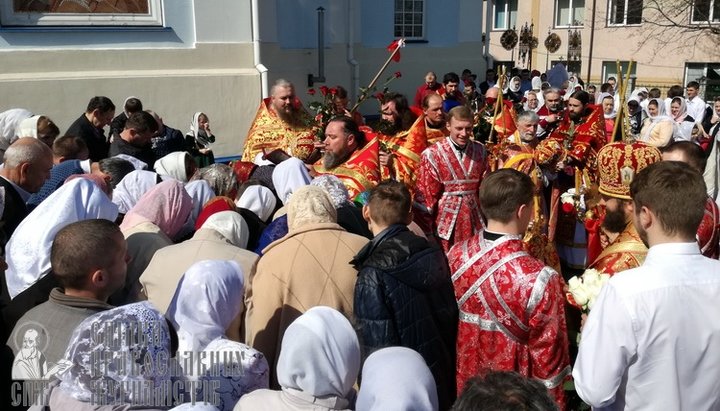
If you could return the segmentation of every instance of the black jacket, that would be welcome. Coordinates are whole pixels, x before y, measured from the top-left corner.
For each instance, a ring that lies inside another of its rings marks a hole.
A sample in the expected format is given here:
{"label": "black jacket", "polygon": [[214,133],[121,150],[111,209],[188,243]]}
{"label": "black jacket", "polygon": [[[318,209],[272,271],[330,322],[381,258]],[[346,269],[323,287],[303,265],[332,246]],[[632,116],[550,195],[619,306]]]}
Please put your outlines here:
{"label": "black jacket", "polygon": [[410,348],[421,354],[435,377],[441,410],[449,409],[455,399],[456,389],[455,377],[458,310],[446,257],[441,249],[431,245],[423,238],[415,235],[402,225],[394,225],[382,232],[356,255],[352,263],[359,271],[354,298],[354,312],[364,358],[377,349],[387,346],[402,346]]}
{"label": "black jacket", "polygon": [[83,113],[68,129],[65,134],[79,137],[84,140],[88,148],[91,161],[95,162],[108,157],[108,153],[109,145],[105,136],[102,128],[95,127],[87,118]]}

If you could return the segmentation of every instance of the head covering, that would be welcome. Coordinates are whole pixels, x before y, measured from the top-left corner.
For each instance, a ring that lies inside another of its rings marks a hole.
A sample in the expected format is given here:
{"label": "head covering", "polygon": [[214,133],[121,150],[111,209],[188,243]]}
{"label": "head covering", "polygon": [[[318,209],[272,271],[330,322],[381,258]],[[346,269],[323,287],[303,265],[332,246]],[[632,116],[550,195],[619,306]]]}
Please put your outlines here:
{"label": "head covering", "polygon": [[200,402],[193,403],[191,402],[187,402],[174,407],[168,411],[219,411],[220,409],[212,405]]}
{"label": "head covering", "polygon": [[314,186],[305,186],[298,189],[290,198],[287,205],[288,227],[290,232],[308,224],[321,223],[332,223],[337,222],[337,211],[333,205],[329,195],[322,188]]}
{"label": "head covering", "polygon": [[6,150],[16,139],[17,141],[16,132],[18,127],[21,122],[26,119],[34,115],[28,110],[20,108],[16,108],[14,109],[10,109],[0,113],[0,150]]}
{"label": "head covering", "polygon": [[199,124],[199,117],[205,113],[201,112],[196,112],[193,116],[190,126],[190,131],[186,134],[192,135],[200,146],[204,147],[208,147],[212,142],[208,140],[204,130],[201,130]]}
{"label": "head covering", "polygon": [[127,161],[131,163],[135,169],[136,170],[144,170],[148,169],[148,164],[141,160],[137,158],[127,154],[118,154],[113,157],[118,158],[119,158]]}
{"label": "head covering", "polygon": [[252,174],[258,166],[257,164],[251,162],[239,161],[239,160],[231,163],[231,167],[235,173],[238,183],[241,184],[248,180]]}
{"label": "head covering", "polygon": [[653,122],[657,122],[661,120],[668,119],[672,120],[672,118],[667,115],[666,110],[665,103],[662,99],[656,98],[651,98],[648,103],[648,105],[654,101],[657,105],[657,115],[654,116],[649,113],[647,106],[644,108],[646,116],[652,120]]}
{"label": "head covering", "polygon": [[277,365],[277,377],[281,387],[294,389],[316,397],[333,396],[344,398],[350,397],[361,364],[359,342],[350,322],[339,312],[329,307],[318,306],[311,308],[290,324],[283,337]]}
{"label": "head covering", "polygon": [[112,197],[112,192],[113,192],[112,188],[107,184],[106,180],[96,174],[89,174],[85,173],[83,174],[75,174],[71,175],[66,179],[64,183],[68,183],[68,182],[78,178],[81,178],[89,180],[96,184],[108,197],[110,200]]}
{"label": "head covering", "polygon": [[244,208],[249,210],[256,214],[263,222],[267,221],[272,215],[275,210],[277,200],[275,194],[268,188],[261,185],[252,185],[247,187],[240,198],[236,203],[238,207]]}
{"label": "head covering", "polygon": [[539,75],[531,79],[531,84],[532,90],[539,91],[541,90],[542,85],[542,81]]}
{"label": "head covering", "polygon": [[120,213],[125,214],[136,205],[140,198],[148,191],[157,184],[158,179],[158,175],[154,172],[142,170],[136,170],[127,174],[118,184],[113,192],[112,200],[118,207]]}
{"label": "head covering", "polygon": [[233,245],[237,247],[246,249],[249,238],[249,229],[247,224],[240,214],[234,211],[220,211],[209,216],[200,229],[211,229],[219,233]]}
{"label": "head covering", "polygon": [[604,146],[598,153],[597,162],[599,177],[599,192],[608,196],[621,199],[630,200],[630,185],[635,175],[650,164],[661,161],[662,157],[660,151],[656,148],[640,142],[629,144],[621,142],[616,142]]}
{"label": "head covering", "polygon": [[310,185],[319,187],[325,190],[330,197],[335,208],[337,209],[344,206],[352,205],[349,199],[349,194],[347,188],[337,176],[330,174],[325,174],[314,178],[311,182]]}
{"label": "head covering", "polygon": [[[200,376],[200,387],[214,387],[212,384],[201,384],[207,382],[214,382],[218,385],[213,394],[206,395],[201,388],[196,401],[211,401],[216,398],[220,411],[232,411],[241,396],[258,389],[267,389],[269,385],[269,367],[265,356],[255,349],[241,343],[222,338],[213,341],[204,349],[204,355],[201,360],[207,371],[205,376]],[[219,359],[214,363],[209,362],[213,358]]]}
{"label": "head covering", "polygon": [[272,178],[278,197],[283,204],[287,204],[290,196],[295,190],[310,183],[312,179],[304,163],[298,158],[292,157],[278,164],[275,168],[273,172]]}
{"label": "head covering", "polygon": [[187,176],[186,166],[185,162],[189,155],[187,152],[173,152],[157,160],[154,165],[154,169],[160,176],[168,176],[182,182],[187,182],[190,176]]}
{"label": "head covering", "polygon": [[356,411],[381,411],[391,409],[397,411],[437,411],[439,407],[436,384],[433,376],[421,355],[414,350],[404,347],[388,347],[376,351],[367,358],[363,366],[362,375],[362,385],[359,391],[356,406]]}
{"label": "head covering", "polygon": [[266,165],[273,165],[275,164],[271,161],[264,158],[264,156],[265,156],[263,152],[261,152],[257,154],[253,160],[253,163],[259,166]]}
{"label": "head covering", "polygon": [[674,121],[679,123],[684,121],[687,115],[687,105],[684,97],[674,97],[671,101],[671,105],[677,101],[678,101],[680,105],[678,115],[673,115],[670,107],[665,110],[669,110],[669,114],[673,119]]}
{"label": "head covering", "polygon": [[[115,405],[132,403],[145,404],[161,403],[165,398],[147,398],[145,390],[120,390],[104,391],[97,388],[116,383],[135,383],[151,391],[170,381],[170,375],[167,371],[169,354],[171,347],[168,324],[162,314],[148,302],[141,302],[122,306],[95,314],[87,318],[75,328],[67,348],[64,359],[73,365],[60,375],[60,389],[75,399],[87,403],[94,401]],[[97,363],[100,358],[108,360],[109,366],[102,366]],[[151,360],[153,365],[148,367],[145,362],[136,358]]]}
{"label": "head covering", "polygon": [[42,115],[35,115],[25,119],[20,122],[16,130],[15,135],[16,139],[18,138],[27,137],[38,138],[37,128],[37,124],[41,116]]}
{"label": "head covering", "polygon": [[[615,101],[614,96],[609,93],[605,92],[599,94],[596,103],[602,107],[603,103],[603,101],[606,97],[610,97],[613,98],[613,102]],[[609,114],[605,114],[604,111],[604,107],[603,110],[603,114],[605,119],[614,119],[617,115],[617,111],[615,107],[613,105],[613,111]]]}
{"label": "head covering", "polygon": [[[515,93],[519,92],[521,85],[521,81],[519,76],[514,76],[508,81],[507,86],[507,90],[511,91],[511,92]],[[517,80],[518,84],[515,84],[515,80]]]}
{"label": "head covering", "polygon": [[216,195],[221,196],[226,196],[234,198],[238,187],[237,178],[232,168],[226,164],[216,163],[201,169],[192,177],[192,181],[199,180],[201,179],[207,181],[213,189]]}
{"label": "head covering", "polygon": [[210,200],[216,196],[209,183],[204,180],[196,180],[190,182],[185,185],[185,189],[193,200],[193,209],[191,215],[192,224],[194,224],[204,205]]}
{"label": "head covering", "polygon": [[126,215],[121,225],[121,230],[128,230],[143,222],[149,222],[155,225],[172,240],[183,226],[189,216],[192,209],[192,200],[185,190],[181,182],[173,180],[169,180],[158,184],[143,195],[137,203]]}
{"label": "head covering", "polygon": [[6,272],[6,278],[9,294],[13,298],[48,273],[51,267],[50,254],[52,243],[58,231],[70,224],[78,221],[90,219],[105,219],[113,221],[117,218],[118,212],[117,208],[100,188],[88,179],[76,179],[63,185],[35,208],[18,226],[6,246],[6,261],[8,265]]}
{"label": "head covering", "polygon": [[178,285],[173,298],[168,308],[166,315],[176,328],[179,342],[178,353],[184,355],[185,352],[201,352],[213,340],[223,337],[227,328],[240,311],[243,300],[244,279],[242,269],[235,261],[205,260],[194,264],[185,272]]}
{"label": "head covering", "polygon": [[236,211],[236,206],[233,200],[227,197],[221,196],[217,196],[206,202],[196,220],[195,225],[195,231],[201,228],[209,217],[214,214],[223,211]]}

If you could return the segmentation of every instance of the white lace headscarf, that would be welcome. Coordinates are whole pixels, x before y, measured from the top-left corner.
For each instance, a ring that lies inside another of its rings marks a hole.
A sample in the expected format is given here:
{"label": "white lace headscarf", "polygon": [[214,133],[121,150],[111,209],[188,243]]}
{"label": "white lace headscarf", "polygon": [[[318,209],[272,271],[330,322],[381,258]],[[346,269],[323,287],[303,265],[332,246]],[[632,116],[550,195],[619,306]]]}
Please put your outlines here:
{"label": "white lace headscarf", "polygon": [[[168,363],[170,357],[171,343],[168,325],[163,315],[148,302],[140,302],[119,307],[92,315],[77,326],[70,339],[64,358],[71,363],[71,367],[59,374],[60,389],[79,401],[88,403],[92,401],[116,405],[129,404],[136,402],[147,405],[160,402],[164,398],[147,398],[145,392],[134,390],[103,390],[119,383],[128,383],[137,382],[139,386],[151,389],[160,387],[169,382]],[[152,366],[145,362],[146,358],[152,360]]]}
{"label": "white lace headscarf", "polygon": [[74,179],[63,185],[35,208],[18,226],[6,246],[6,261],[8,265],[6,272],[6,280],[10,296],[12,299],[47,274],[51,269],[50,255],[52,243],[58,231],[70,224],[78,221],[90,219],[106,219],[114,222],[117,217],[118,210],[101,188],[88,179]]}
{"label": "white lace headscarf", "polygon": [[301,187],[309,184],[312,180],[304,163],[299,158],[291,157],[277,165],[273,171],[272,178],[273,184],[279,199],[286,205],[291,194]]}
{"label": "white lace headscarf", "polygon": [[279,384],[282,388],[297,390],[314,397],[332,396],[349,399],[353,394],[353,385],[357,378],[361,363],[359,342],[351,323],[337,310],[322,305],[311,308],[290,324],[283,337],[277,365],[277,375]]}
{"label": "white lace headscarf", "polygon": [[311,182],[310,185],[319,187],[325,190],[330,197],[335,208],[337,209],[352,204],[349,199],[349,193],[346,186],[343,183],[337,176],[330,174],[325,174],[314,178]]}
{"label": "white lace headscarf", "polygon": [[356,411],[382,411],[390,409],[398,411],[437,411],[439,406],[438,401],[436,384],[433,375],[420,354],[413,350],[405,347],[388,347],[376,351],[367,358],[362,368],[362,384],[359,391],[356,406]]}
{"label": "white lace headscarf", "polygon": [[191,352],[198,353],[205,349],[210,342],[224,336],[226,330],[240,311],[243,299],[244,280],[242,268],[234,261],[210,260],[205,260],[193,264],[185,273],[181,279],[166,314],[177,330],[179,343],[178,348],[178,356],[187,355]]}
{"label": "white lace headscarf", "polygon": [[[206,347],[201,358],[206,374],[200,377],[200,389],[197,393],[196,402],[217,400],[218,409],[222,411],[232,411],[241,396],[256,390],[269,388],[269,367],[265,356],[255,349],[241,343],[222,338],[213,341]],[[205,393],[201,387],[212,387],[214,382],[217,386],[213,394]],[[213,358],[218,360],[211,362]]]}
{"label": "white lace headscarf", "polygon": [[305,186],[297,190],[290,198],[287,205],[287,212],[288,228],[290,232],[309,224],[326,223],[337,223],[337,212],[330,197],[324,189],[314,186]]}

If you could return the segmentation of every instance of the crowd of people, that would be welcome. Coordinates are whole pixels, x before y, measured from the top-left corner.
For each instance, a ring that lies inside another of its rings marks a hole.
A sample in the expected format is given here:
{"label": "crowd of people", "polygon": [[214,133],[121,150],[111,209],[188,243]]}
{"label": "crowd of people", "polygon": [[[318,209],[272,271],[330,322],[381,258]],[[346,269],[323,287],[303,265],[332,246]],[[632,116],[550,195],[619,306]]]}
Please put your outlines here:
{"label": "crowd of people", "polygon": [[[720,295],[720,216],[718,204],[720,99],[708,106],[698,95],[699,84],[671,88],[663,101],[659,89],[638,88],[625,96],[614,77],[596,88],[558,66],[544,73],[527,70],[489,71],[481,83],[470,70],[438,76],[429,71],[412,99],[388,89],[377,95],[380,119],[366,118],[348,108],[347,90],[339,86],[328,90],[332,117],[314,116],[301,103],[291,82],[279,79],[259,107],[238,161],[215,163],[208,115],[195,112],[187,135],[164,124],[161,116],[130,96],[117,117],[111,99],[96,96],[64,135],[48,116],[17,108],[0,113],[0,200],[0,242],[4,251],[0,308],[2,315],[3,406],[39,410],[475,410],[565,410],[587,405],[615,409],[716,409],[720,382],[712,377],[720,361],[720,323],[713,308]],[[589,271],[609,280],[595,293],[577,294],[579,278]]]}

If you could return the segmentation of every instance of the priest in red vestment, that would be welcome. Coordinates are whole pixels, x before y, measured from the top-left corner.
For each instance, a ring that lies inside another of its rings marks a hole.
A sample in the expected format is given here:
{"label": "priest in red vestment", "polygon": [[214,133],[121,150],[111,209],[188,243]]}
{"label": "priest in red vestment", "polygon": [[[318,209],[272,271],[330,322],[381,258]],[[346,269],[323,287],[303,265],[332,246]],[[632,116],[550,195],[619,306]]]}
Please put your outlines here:
{"label": "priest in red vestment", "polygon": [[450,136],[431,146],[422,153],[422,159],[419,167],[414,205],[416,222],[425,232],[428,237],[438,239],[446,253],[454,243],[470,238],[482,229],[483,225],[478,198],[478,191],[481,180],[487,169],[487,158],[483,145],[471,139],[473,126],[473,114],[466,106],[459,106],[450,110],[448,124]]}
{"label": "priest in red vestment", "polygon": [[488,220],[486,230],[463,242],[456,243],[448,255],[456,297],[460,313],[457,344],[457,387],[463,387],[468,378],[491,371],[515,371],[524,376],[541,382],[558,403],[560,409],[564,409],[565,399],[563,384],[570,374],[569,346],[566,329],[564,305],[563,280],[557,272],[525,252],[522,238],[532,217],[533,183],[529,176],[513,169],[502,169],[488,175],[482,182],[479,195],[483,211]]}
{"label": "priest in red vestment", "polygon": [[313,165],[314,175],[332,174],[338,177],[348,189],[350,199],[355,199],[359,194],[372,188],[380,182],[379,153],[379,145],[377,136],[367,127],[358,128],[357,124],[351,117],[341,116],[332,119],[325,128],[325,141],[319,144],[324,150],[323,158]]}

